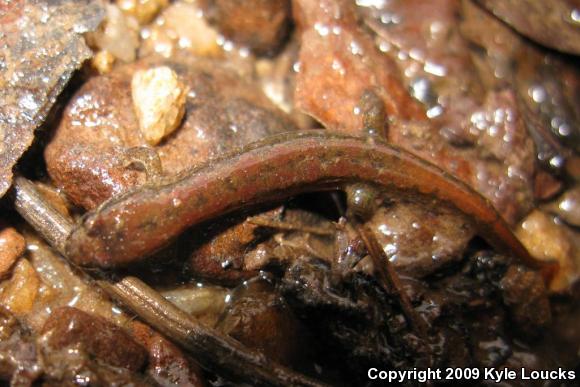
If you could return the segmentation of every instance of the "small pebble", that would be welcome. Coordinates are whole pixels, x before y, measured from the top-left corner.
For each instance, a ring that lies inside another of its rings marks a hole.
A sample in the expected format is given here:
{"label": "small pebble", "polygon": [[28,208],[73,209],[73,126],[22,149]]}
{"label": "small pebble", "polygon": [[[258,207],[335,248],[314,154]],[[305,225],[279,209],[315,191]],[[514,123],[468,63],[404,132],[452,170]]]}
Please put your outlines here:
{"label": "small pebble", "polygon": [[0,295],[0,304],[8,309],[17,317],[22,317],[32,310],[39,291],[40,280],[35,270],[28,260],[21,258],[17,263],[13,271],[13,275],[3,289]]}
{"label": "small pebble", "polygon": [[161,12],[152,24],[143,29],[142,42],[138,53],[142,58],[151,55],[160,55],[169,58],[179,52],[183,52],[187,55],[213,57],[220,57],[223,53],[222,48],[218,43],[220,39],[216,28],[210,26],[205,18],[201,16],[202,12],[195,3],[175,2]]}
{"label": "small pebble", "polygon": [[184,115],[185,105],[188,89],[178,78],[177,74],[166,65],[145,70],[136,71],[133,76],[131,85],[133,102],[136,114],[138,118],[140,129],[146,141],[151,145],[156,145],[165,137],[177,129]]}
{"label": "small pebble", "polygon": [[155,16],[163,9],[168,6],[169,2],[168,0],[117,0],[116,4],[124,13],[133,17],[142,25],[147,24],[152,21]]}
{"label": "small pebble", "polygon": [[111,71],[116,58],[109,52],[105,50],[101,50],[94,55],[91,61],[91,66],[100,74],[105,74]]}
{"label": "small pebble", "polygon": [[568,290],[572,284],[579,277],[580,258],[579,249],[576,240],[578,239],[574,232],[564,225],[556,222],[553,216],[539,210],[535,210],[525,218],[516,231],[517,236],[533,257],[539,260],[546,261],[551,261],[556,260],[560,266],[559,270],[549,285],[549,290],[553,292],[560,292]]}
{"label": "small pebble", "polygon": [[6,227],[0,230],[0,278],[2,278],[9,274],[12,267],[18,258],[24,253],[26,246],[23,236],[17,232],[13,227]]}
{"label": "small pebble", "polygon": [[547,209],[555,214],[567,223],[573,226],[580,227],[580,186],[577,186],[567,191],[556,200],[548,205]]}
{"label": "small pebble", "polygon": [[136,19],[123,13],[116,5],[108,4],[106,7],[106,15],[105,19],[97,31],[87,34],[87,41],[91,47],[95,47],[99,50],[106,50],[116,58],[124,62],[131,62],[135,60],[138,46],[139,46],[139,25]]}

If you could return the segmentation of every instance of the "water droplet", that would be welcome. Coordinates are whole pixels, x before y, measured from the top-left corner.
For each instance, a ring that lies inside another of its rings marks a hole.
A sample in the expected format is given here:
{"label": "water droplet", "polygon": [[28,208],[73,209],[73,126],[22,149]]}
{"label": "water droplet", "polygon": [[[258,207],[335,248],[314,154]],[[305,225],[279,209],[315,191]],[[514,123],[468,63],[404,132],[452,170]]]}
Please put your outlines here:
{"label": "water droplet", "polygon": [[442,77],[446,75],[447,74],[446,69],[444,66],[435,63],[430,61],[426,61],[424,65],[424,71],[425,71],[436,76]]}
{"label": "water droplet", "polygon": [[314,28],[318,33],[319,35],[324,37],[328,35],[330,31],[329,27],[325,25],[318,22],[314,24]]}
{"label": "water droplet", "polygon": [[353,55],[362,55],[363,53],[363,51],[360,45],[355,41],[351,41],[350,46],[350,50]]}
{"label": "water droplet", "polygon": [[560,168],[564,165],[565,161],[564,157],[558,155],[553,157],[552,157],[549,162],[550,165],[555,168]]}
{"label": "water droplet", "polygon": [[541,86],[536,85],[531,87],[528,91],[529,96],[537,103],[541,103],[545,101],[547,96],[545,89]]}
{"label": "water droplet", "polygon": [[292,67],[294,72],[299,73],[301,68],[301,64],[298,60],[298,62],[295,62]]}
{"label": "water droplet", "polygon": [[387,0],[356,0],[356,5],[362,7],[373,7],[379,9],[385,6],[387,2]]}
{"label": "water droplet", "polygon": [[580,9],[578,9],[574,8],[571,12],[570,17],[572,21],[576,23],[580,23]]}
{"label": "water droplet", "polygon": [[426,114],[428,118],[434,118],[439,116],[443,113],[443,109],[442,106],[438,105],[435,106],[431,108],[426,111]]}

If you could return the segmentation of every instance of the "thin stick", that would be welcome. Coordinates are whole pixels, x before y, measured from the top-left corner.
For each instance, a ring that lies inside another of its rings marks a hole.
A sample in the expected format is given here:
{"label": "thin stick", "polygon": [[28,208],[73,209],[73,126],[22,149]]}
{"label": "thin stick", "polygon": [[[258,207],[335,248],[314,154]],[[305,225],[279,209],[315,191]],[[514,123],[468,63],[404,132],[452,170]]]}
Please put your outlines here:
{"label": "thin stick", "polygon": [[356,228],[367,248],[380,282],[383,287],[389,292],[397,297],[404,315],[413,330],[423,339],[427,338],[428,327],[425,322],[417,313],[413,307],[409,298],[403,288],[398,275],[395,271],[387,256],[371,231],[361,224],[356,224]]}
{"label": "thin stick", "polygon": [[200,324],[187,314],[165,299],[157,292],[135,277],[125,277],[119,281],[113,284],[107,281],[98,281],[99,285],[109,293],[139,315],[140,318],[180,345],[190,353],[195,355],[195,360],[207,369],[233,379],[242,379],[254,385],[267,386],[272,385],[321,386],[320,383],[290,370],[269,360],[262,354],[249,350],[237,341],[216,331]]}
{"label": "thin stick", "polygon": [[66,241],[72,230],[73,224],[44,199],[31,181],[21,177],[14,178],[15,207],[18,213],[52,246],[60,253],[64,255]]}

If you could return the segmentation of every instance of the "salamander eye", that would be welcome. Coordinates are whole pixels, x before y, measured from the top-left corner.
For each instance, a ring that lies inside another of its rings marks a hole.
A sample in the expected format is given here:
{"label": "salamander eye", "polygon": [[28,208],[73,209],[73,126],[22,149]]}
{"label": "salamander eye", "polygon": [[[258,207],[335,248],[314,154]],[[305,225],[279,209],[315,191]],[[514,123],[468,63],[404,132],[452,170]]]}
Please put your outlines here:
{"label": "salamander eye", "polygon": [[366,184],[353,184],[346,187],[345,191],[347,196],[348,216],[357,220],[364,221],[368,220],[373,214],[378,206],[377,201],[379,194],[375,188]]}

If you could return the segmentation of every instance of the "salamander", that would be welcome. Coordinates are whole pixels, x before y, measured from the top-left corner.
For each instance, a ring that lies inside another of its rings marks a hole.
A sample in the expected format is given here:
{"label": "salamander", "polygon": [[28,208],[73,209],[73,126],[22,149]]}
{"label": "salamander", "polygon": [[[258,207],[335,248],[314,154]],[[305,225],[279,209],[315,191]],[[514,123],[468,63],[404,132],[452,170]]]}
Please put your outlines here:
{"label": "salamander", "polygon": [[553,270],[533,259],[511,231],[509,227],[488,201],[470,187],[439,168],[404,150],[375,138],[358,138],[335,134],[320,130],[279,134],[250,145],[240,152],[212,161],[187,173],[149,185],[112,199],[94,211],[87,214],[66,239],[65,248],[67,255],[80,265],[107,267],[115,267],[129,264],[150,255],[165,246],[190,227],[251,205],[280,201],[301,193],[323,190],[340,190],[354,183],[369,183],[386,190],[395,190],[406,195],[424,195],[456,208],[475,222],[479,234],[493,247],[516,257],[532,267],[544,267],[545,274]]}

